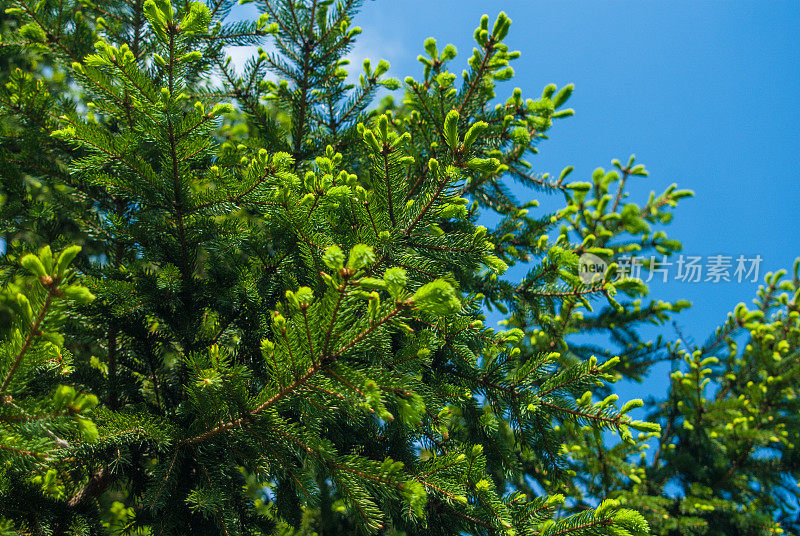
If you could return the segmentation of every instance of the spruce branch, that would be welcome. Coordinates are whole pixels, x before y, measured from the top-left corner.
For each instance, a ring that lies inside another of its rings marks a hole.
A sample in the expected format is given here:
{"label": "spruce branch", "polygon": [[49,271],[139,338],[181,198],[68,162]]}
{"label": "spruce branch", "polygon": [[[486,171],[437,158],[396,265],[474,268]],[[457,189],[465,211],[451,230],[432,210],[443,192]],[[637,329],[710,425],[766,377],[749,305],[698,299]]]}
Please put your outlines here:
{"label": "spruce branch", "polygon": [[201,434],[182,440],[184,444],[192,445],[197,444],[226,431],[240,427],[244,423],[275,405],[275,404],[304,386],[320,371],[327,367],[379,327],[385,324],[405,310],[408,306],[403,307],[396,307],[390,312],[361,333],[348,343],[329,355],[323,350],[312,365],[298,378],[248,413],[246,416],[238,418],[206,431]]}
{"label": "spruce branch", "polygon": [[51,278],[49,283],[43,284],[47,290],[45,300],[29,329],[22,346],[13,359],[10,367],[5,376],[3,381],[0,385],[0,400],[6,403],[7,399],[5,394],[14,376],[22,362],[25,355],[35,340],[42,335],[40,328],[43,323],[58,289],[57,285]]}

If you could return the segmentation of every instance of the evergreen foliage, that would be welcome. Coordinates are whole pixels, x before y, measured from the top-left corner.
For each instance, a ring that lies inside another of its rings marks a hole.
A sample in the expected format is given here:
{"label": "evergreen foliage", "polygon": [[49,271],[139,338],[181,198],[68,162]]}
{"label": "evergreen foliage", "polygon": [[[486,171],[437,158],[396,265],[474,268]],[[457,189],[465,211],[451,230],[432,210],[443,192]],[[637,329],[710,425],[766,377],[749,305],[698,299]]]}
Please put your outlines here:
{"label": "evergreen foliage", "polygon": [[[663,431],[657,438],[655,455],[634,464],[623,461],[633,459],[633,449],[619,445],[607,461],[626,468],[615,476],[601,479],[605,492],[626,497],[628,506],[651,513],[648,517],[654,534],[705,534],[717,536],[733,534],[798,534],[798,467],[796,450],[798,429],[797,391],[800,284],[798,258],[789,279],[785,270],[767,274],[751,309],[740,303],[710,339],[701,345],[680,339],[669,347],[669,356],[673,364],[668,397],[654,403],[651,418],[662,423]],[[579,475],[587,473],[588,465],[597,464],[596,445],[585,444],[573,446]],[[592,492],[598,492],[599,480],[592,484],[583,480]]]}
{"label": "evergreen foliage", "polygon": [[[12,0],[5,12],[15,30],[4,35],[0,122],[3,335],[0,361],[0,534],[488,534],[558,536],[674,534],[771,534],[797,514],[780,499],[797,475],[795,384],[798,335],[798,281],[770,275],[756,311],[740,307],[705,347],[641,339],[639,326],[664,323],[689,303],[646,301],[647,287],[639,279],[618,278],[615,263],[591,285],[578,277],[578,256],[587,252],[615,260],[631,252],[670,255],[681,247],[661,230],[680,199],[692,194],[673,186],[640,205],[627,200],[626,183],[648,174],[634,159],[595,171],[588,182],[535,175],[528,161],[555,121],[573,114],[565,105],[573,88],[549,86],[532,99],[516,88],[505,101],[497,98],[498,85],[513,78],[508,16],[482,17],[463,75],[455,74],[457,49],[426,39],[422,78],[388,78],[389,63],[365,61],[353,83],[346,58],[357,35],[357,0],[260,0],[257,21],[226,23],[232,2]],[[676,362],[669,396],[645,422],[630,417],[643,401],[618,402],[610,384],[623,377],[638,379],[660,358]],[[509,181],[565,199],[561,211],[535,216],[535,201],[519,202],[510,192]],[[244,66],[231,65],[226,46],[264,45]],[[572,341],[575,333],[609,337],[616,347],[602,348]],[[484,326],[486,310],[504,314],[503,331]],[[379,93],[403,88],[400,104],[388,97],[373,105]],[[519,264],[529,270],[520,280],[503,274]],[[654,457],[638,457],[653,440],[660,446]],[[675,481],[684,489],[676,500],[666,488]]]}

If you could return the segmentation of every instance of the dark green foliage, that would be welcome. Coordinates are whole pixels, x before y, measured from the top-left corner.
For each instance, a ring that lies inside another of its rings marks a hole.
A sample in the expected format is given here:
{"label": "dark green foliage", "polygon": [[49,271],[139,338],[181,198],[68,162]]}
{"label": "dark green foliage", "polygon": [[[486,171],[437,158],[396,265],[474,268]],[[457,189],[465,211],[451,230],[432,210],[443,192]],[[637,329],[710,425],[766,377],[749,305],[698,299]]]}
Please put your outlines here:
{"label": "dark green foliage", "polygon": [[[519,56],[503,43],[511,21],[501,12],[491,29],[486,16],[475,31],[476,47],[460,80],[448,70],[457,50],[426,40],[422,79],[405,78],[401,104],[390,98],[373,107],[379,88],[399,89],[402,83],[386,76],[388,63],[365,61],[357,83],[350,83],[345,57],[360,29],[352,25],[358,1],[262,1],[258,21],[226,24],[230,1],[169,3],[165,0],[98,3],[15,0],[7,11],[21,30],[5,37],[4,54],[35,54],[52,72],[32,60],[2,74],[9,81],[0,91],[4,327],[0,371],[0,534],[366,534],[644,535],[665,525],[652,512],[682,507],[686,524],[710,522],[691,501],[725,508],[752,499],[745,488],[764,477],[769,464],[755,455],[774,432],[724,439],[728,452],[744,451],[730,495],[713,496],[713,481],[682,466],[680,455],[711,439],[693,434],[686,405],[663,405],[663,444],[672,446],[646,471],[631,459],[660,428],[629,417],[641,400],[618,405],[609,385],[623,376],[640,378],[652,362],[680,348],[641,340],[636,330],[642,322],[661,324],[687,303],[641,302],[648,289],[639,279],[615,279],[616,265],[587,285],[578,276],[578,256],[587,252],[615,260],[630,252],[674,253],[681,245],[652,227],[670,222],[677,201],[691,193],[670,188],[640,206],[627,200],[626,182],[647,174],[633,159],[580,183],[534,175],[524,156],[532,154],[555,120],[573,114],[564,106],[573,89],[548,86],[539,97],[524,99],[517,88],[505,102],[496,98],[497,84],[514,77],[509,62]],[[535,202],[520,203],[510,193],[507,179],[566,198],[562,211],[534,215]],[[796,328],[779,316],[769,330],[787,329],[773,376],[789,377],[796,351]],[[727,398],[751,388],[720,364],[720,411],[738,411]],[[237,68],[225,58],[225,46],[269,43],[270,48]],[[620,348],[595,348],[569,342],[574,333],[607,334]],[[663,495],[666,481],[686,474],[688,498],[675,502]],[[486,309],[506,314],[503,332],[484,327]],[[531,269],[520,282],[503,276],[509,266],[527,262]],[[765,505],[766,517],[733,523],[767,526],[775,509]],[[614,447],[602,445],[609,432],[624,440]],[[477,224],[490,214],[499,222],[491,230]],[[781,440],[788,458],[796,428]],[[599,444],[598,456],[587,452],[585,437]],[[635,476],[648,493],[629,493]],[[715,342],[692,360],[720,350]]]}

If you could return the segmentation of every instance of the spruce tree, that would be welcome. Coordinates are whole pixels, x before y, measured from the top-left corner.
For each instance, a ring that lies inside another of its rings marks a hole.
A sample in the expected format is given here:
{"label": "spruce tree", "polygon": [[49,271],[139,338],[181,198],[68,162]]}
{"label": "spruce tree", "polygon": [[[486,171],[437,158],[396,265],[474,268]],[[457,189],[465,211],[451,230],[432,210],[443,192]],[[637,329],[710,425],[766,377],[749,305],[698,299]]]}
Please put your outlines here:
{"label": "spruce tree", "polygon": [[[664,322],[688,304],[645,300],[648,288],[637,278],[616,278],[616,263],[589,284],[579,278],[578,256],[587,252],[613,260],[634,252],[670,255],[681,247],[657,227],[670,222],[674,205],[691,193],[671,187],[640,205],[627,200],[626,184],[648,174],[633,158],[596,171],[587,182],[534,174],[528,161],[555,121],[573,114],[565,106],[573,87],[546,86],[540,95],[526,99],[519,88],[495,94],[515,74],[509,63],[520,55],[503,44],[511,22],[505,14],[481,19],[463,75],[455,74],[457,49],[426,40],[421,78],[387,78],[388,63],[365,61],[354,83],[346,57],[361,29],[353,25],[359,1],[265,0],[256,21],[227,23],[232,2],[14,0],[6,11],[20,30],[4,37],[4,51],[37,58],[9,71],[0,95],[4,334],[0,359],[0,532],[11,534],[539,534],[543,535],[648,534],[654,504],[665,509],[664,485],[677,469],[708,488],[712,483],[676,464],[682,449],[697,449],[679,387],[701,377],[678,377],[663,415],[664,427],[629,417],[641,400],[618,403],[610,385],[622,376],[639,378],[663,352],[681,352],[677,346],[640,338],[638,325]],[[564,196],[564,208],[547,216],[510,193],[509,180],[544,194]],[[657,435],[669,446],[645,481],[629,460]],[[724,435],[731,452],[750,440],[739,467],[756,467],[764,431],[750,439]],[[234,66],[224,53],[231,44],[264,46],[245,66]],[[572,342],[574,333],[607,334],[618,347],[603,348]],[[577,453],[590,440],[617,465],[597,464]],[[701,488],[691,493],[702,501],[747,499],[744,478],[735,497],[714,498]],[[703,371],[719,342],[686,359]],[[789,330],[778,355],[796,355],[796,332]],[[502,331],[484,325],[487,310],[505,315]],[[503,274],[518,263],[530,269],[520,281]],[[382,87],[402,96],[373,104]],[[636,478],[649,486],[645,495],[629,492]],[[738,379],[721,401],[748,388]],[[611,432],[624,441],[607,449],[602,442]],[[779,317],[763,331],[784,329]],[[739,374],[722,367],[719,378]],[[599,489],[586,482],[605,478]]]}
{"label": "spruce tree", "polygon": [[789,534],[799,534],[798,509],[800,467],[795,449],[798,443],[797,400],[800,346],[800,310],[800,258],[788,278],[785,270],[767,274],[751,308],[741,302],[707,341],[698,345],[685,335],[665,348],[663,357],[673,364],[666,397],[649,399],[650,419],[662,424],[662,433],[654,433],[653,452],[648,456],[641,445],[609,445],[600,440],[575,441],[570,449],[571,463],[578,476],[572,496],[587,499],[602,494],[614,496],[645,515],[654,535],[706,534],[710,536]]}

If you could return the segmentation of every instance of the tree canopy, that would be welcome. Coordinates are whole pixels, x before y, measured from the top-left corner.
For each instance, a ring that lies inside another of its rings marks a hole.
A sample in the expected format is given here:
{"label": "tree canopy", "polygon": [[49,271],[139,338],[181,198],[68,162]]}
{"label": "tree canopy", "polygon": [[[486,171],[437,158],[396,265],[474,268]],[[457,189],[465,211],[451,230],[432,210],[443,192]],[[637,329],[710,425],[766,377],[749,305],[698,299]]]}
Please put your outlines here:
{"label": "tree canopy", "polygon": [[[504,43],[512,21],[504,14],[480,19],[470,55],[427,39],[418,77],[393,79],[384,60],[351,67],[346,57],[358,35],[356,0],[258,0],[258,20],[230,22],[231,1],[6,0],[0,57],[0,241],[0,534],[495,535],[799,534],[798,503],[799,270],[769,274],[752,309],[740,304],[705,345],[697,347],[676,336],[667,323],[690,303],[652,300],[642,279],[625,276],[618,263],[628,255],[669,257],[682,246],[663,232],[680,200],[693,194],[674,185],[637,203],[625,188],[649,173],[631,157],[576,181],[569,166],[558,177],[535,173],[534,157],[556,121],[574,114],[565,106],[574,88],[548,85],[538,94],[508,87],[518,53]],[[665,398],[618,400],[613,383],[645,378],[654,362],[673,363]],[[606,268],[589,281],[581,277],[580,258],[587,253],[603,259]],[[562,197],[563,208],[548,214],[520,193]],[[232,65],[227,46],[263,46],[244,65]],[[641,327],[664,325],[663,336],[649,341]],[[504,320],[494,329],[486,317],[500,313]]]}

